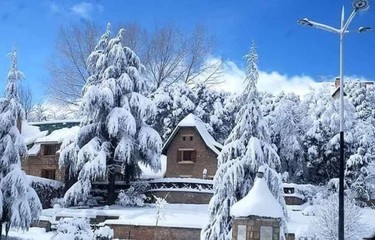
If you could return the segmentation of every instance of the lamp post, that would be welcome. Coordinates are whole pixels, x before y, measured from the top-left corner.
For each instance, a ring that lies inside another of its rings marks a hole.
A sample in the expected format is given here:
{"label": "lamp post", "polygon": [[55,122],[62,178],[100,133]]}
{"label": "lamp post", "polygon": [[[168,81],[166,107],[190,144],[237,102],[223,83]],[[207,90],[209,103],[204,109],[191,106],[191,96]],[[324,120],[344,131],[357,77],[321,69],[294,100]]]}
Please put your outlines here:
{"label": "lamp post", "polygon": [[[312,27],[320,29],[337,34],[339,34],[340,40],[340,104],[340,157],[339,180],[339,217],[338,232],[339,240],[344,240],[344,172],[345,168],[344,153],[344,105],[343,92],[344,88],[343,47],[343,39],[346,33],[349,33],[348,27],[357,13],[357,12],[367,10],[369,6],[368,0],[355,0],[352,5],[353,9],[350,15],[345,22],[344,7],[342,7],[341,22],[341,26],[339,29],[327,25],[312,21],[306,18],[299,20],[298,23],[305,26]],[[357,32],[360,33],[371,31],[372,29],[368,27],[360,27]]]}

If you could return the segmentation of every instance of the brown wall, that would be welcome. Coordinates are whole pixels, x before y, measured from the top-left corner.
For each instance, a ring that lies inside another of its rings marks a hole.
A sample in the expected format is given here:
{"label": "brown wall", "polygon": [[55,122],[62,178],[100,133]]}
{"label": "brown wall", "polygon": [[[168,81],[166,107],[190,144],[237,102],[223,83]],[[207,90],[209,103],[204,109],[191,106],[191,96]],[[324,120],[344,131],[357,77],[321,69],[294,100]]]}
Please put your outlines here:
{"label": "brown wall", "polygon": [[248,218],[236,218],[233,220],[232,239],[233,240],[237,240],[238,234],[238,225],[246,225],[246,239],[249,240],[260,240],[260,227],[263,226],[269,226],[273,228],[273,238],[268,240],[279,240],[280,228],[280,224],[278,220],[274,219],[270,219],[264,218],[258,219],[250,217]]}
{"label": "brown wall", "polygon": [[187,228],[162,227],[148,226],[121,225],[120,225],[112,224],[107,226],[111,227],[114,231],[114,239],[121,239],[144,240],[200,240],[200,233],[201,229]]}
{"label": "brown wall", "polygon": [[[182,175],[191,175],[192,178],[202,178],[204,169],[207,169],[207,175],[212,177],[215,175],[217,168],[217,157],[215,153],[209,148],[207,146],[199,134],[197,130],[193,127],[186,127],[178,129],[179,130],[170,143],[167,150],[167,166],[166,177],[179,177]],[[191,148],[197,151],[196,158],[196,162],[188,164],[177,163],[177,153],[179,149],[183,149],[185,148]],[[181,140],[183,135],[193,135],[193,139],[191,142],[188,138],[186,141]]]}
{"label": "brown wall", "polygon": [[213,195],[212,193],[207,193],[191,192],[173,191],[169,192],[163,191],[165,192],[159,192],[153,191],[148,193],[146,193],[158,197],[164,198],[168,203],[179,203],[200,204],[208,204]]}
{"label": "brown wall", "polygon": [[42,169],[52,169],[56,170],[55,176],[55,180],[62,181],[63,183],[64,179],[64,172],[60,171],[58,165],[59,155],[43,155],[44,151],[44,146],[42,143],[41,148],[39,154],[36,156],[30,156],[22,162],[22,169],[27,173],[25,174],[40,177],[42,176]]}

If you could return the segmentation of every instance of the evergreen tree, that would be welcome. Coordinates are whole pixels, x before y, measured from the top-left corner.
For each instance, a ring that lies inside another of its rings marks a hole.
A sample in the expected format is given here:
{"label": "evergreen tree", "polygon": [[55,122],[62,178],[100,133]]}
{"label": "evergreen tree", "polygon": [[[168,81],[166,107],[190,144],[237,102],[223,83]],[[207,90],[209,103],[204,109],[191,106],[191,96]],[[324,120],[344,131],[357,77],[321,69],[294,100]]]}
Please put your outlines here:
{"label": "evergreen tree", "polygon": [[69,167],[70,171],[77,176],[78,180],[65,194],[65,199],[68,204],[74,204],[86,200],[91,188],[91,182],[108,179],[108,204],[113,204],[115,200],[115,178],[120,175],[122,179],[128,182],[137,178],[142,173],[138,163],[146,164],[156,171],[160,168],[161,139],[158,133],[147,124],[155,115],[156,109],[152,101],[143,95],[146,90],[146,80],[144,76],[144,67],[135,53],[130,49],[122,45],[122,39],[125,31],[121,29],[115,38],[110,39],[109,25],[106,32],[100,39],[98,44],[88,58],[87,63],[90,77],[83,89],[83,96],[81,106],[81,114],[84,118],[79,132],[75,140],[64,143],[60,157],[60,165]]}
{"label": "evergreen tree", "polygon": [[10,227],[23,230],[27,230],[32,222],[39,219],[42,207],[39,199],[35,191],[29,185],[26,175],[21,169],[21,160],[25,158],[27,153],[27,149],[23,140],[17,127],[21,122],[24,115],[23,110],[19,101],[19,90],[18,86],[19,82],[24,76],[18,69],[17,64],[17,55],[15,50],[9,54],[11,62],[9,72],[7,76],[7,83],[5,93],[5,98],[0,98],[0,118],[1,122],[0,135],[0,220],[0,236],[2,232],[2,227],[5,222],[7,236]]}
{"label": "evergreen tree", "polygon": [[[219,167],[214,178],[214,195],[211,200],[209,206],[209,223],[202,230],[201,235],[201,239],[218,239],[216,240],[229,239],[232,226],[232,220],[230,214],[230,207],[236,202],[244,197],[250,190],[259,167],[265,164],[272,169],[280,169],[280,161],[276,152],[270,144],[270,140],[262,114],[260,109],[259,96],[256,85],[258,78],[257,55],[254,44],[253,44],[248,55],[246,55],[247,65],[246,87],[241,102],[242,105],[236,117],[236,124],[229,136],[218,158]],[[266,176],[269,186],[275,197],[281,201],[282,206],[286,206],[281,194],[281,177],[274,171],[268,171]]]}
{"label": "evergreen tree", "polygon": [[186,116],[194,111],[195,107],[196,96],[189,86],[186,83],[180,82],[167,86],[161,87],[154,92],[153,96],[153,100],[157,108],[157,112],[153,126],[159,133],[162,137],[163,141],[166,141],[170,135],[177,126],[180,121]]}

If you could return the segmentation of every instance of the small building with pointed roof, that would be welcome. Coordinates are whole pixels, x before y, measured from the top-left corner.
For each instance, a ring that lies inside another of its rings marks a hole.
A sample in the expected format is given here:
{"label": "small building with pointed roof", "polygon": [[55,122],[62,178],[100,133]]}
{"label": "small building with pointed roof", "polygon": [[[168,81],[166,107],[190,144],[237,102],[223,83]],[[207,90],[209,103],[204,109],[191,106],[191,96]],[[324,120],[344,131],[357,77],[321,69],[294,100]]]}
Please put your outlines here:
{"label": "small building with pointed roof", "polygon": [[189,114],[179,123],[165,143],[161,153],[167,156],[167,169],[165,177],[177,177],[200,178],[205,178],[212,179],[216,172],[217,168],[217,158],[223,146],[215,140],[209,133],[206,128],[204,123],[199,118],[193,114]]}
{"label": "small building with pointed roof", "polygon": [[[232,239],[235,240],[279,240],[281,232],[280,231],[281,220],[284,216],[282,207],[273,195],[269,189],[266,181],[263,177],[264,172],[260,170],[252,188],[247,195],[232,206],[230,210],[230,213],[233,218]],[[293,237],[288,237],[288,239],[293,239]]]}

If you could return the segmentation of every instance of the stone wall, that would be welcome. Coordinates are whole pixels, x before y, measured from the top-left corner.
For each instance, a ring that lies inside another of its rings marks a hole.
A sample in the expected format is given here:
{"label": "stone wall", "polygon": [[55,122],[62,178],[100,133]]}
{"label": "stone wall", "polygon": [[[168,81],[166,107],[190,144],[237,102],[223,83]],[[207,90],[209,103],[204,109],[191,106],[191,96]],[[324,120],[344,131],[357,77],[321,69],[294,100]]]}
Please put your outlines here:
{"label": "stone wall", "polygon": [[[203,170],[207,168],[207,176],[212,177],[215,175],[217,168],[217,155],[207,146],[198,132],[195,127],[183,127],[178,130],[174,137],[169,144],[166,151],[167,159],[167,166],[166,177],[175,177],[188,176],[194,178],[203,178]],[[192,163],[182,163],[177,161],[177,154],[179,149],[192,149],[196,150],[196,161]],[[193,140],[187,139],[183,142],[183,135],[193,136]]]}
{"label": "stone wall", "polygon": [[44,151],[44,146],[42,143],[40,151],[37,156],[30,156],[22,162],[22,169],[27,173],[25,174],[40,177],[42,177],[42,171],[43,169],[50,170],[55,170],[55,179],[53,180],[57,180],[63,182],[64,182],[64,171],[61,171],[58,164],[59,156],[58,154],[54,155],[43,155]]}
{"label": "stone wall", "polygon": [[279,240],[280,228],[280,224],[278,220],[276,219],[265,218],[261,218],[257,219],[253,217],[248,217],[250,218],[236,218],[233,220],[232,239],[232,240],[236,240],[240,239],[239,236],[239,230],[238,225],[246,226],[245,232],[246,236],[245,240],[260,240],[261,238],[261,226],[272,227],[272,239],[270,238],[269,240]]}
{"label": "stone wall", "polygon": [[144,226],[129,225],[111,224],[105,224],[110,227],[114,230],[114,238],[117,239],[145,240],[200,240],[200,235],[201,229],[189,228],[166,227]]}
{"label": "stone wall", "polygon": [[153,195],[157,197],[160,197],[165,198],[168,203],[180,203],[199,204],[208,204],[213,195],[212,193],[208,193],[190,192],[173,191],[169,192],[164,191],[162,192],[160,192],[154,191],[146,193],[149,195]]}

